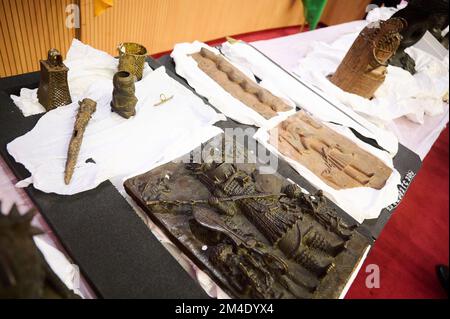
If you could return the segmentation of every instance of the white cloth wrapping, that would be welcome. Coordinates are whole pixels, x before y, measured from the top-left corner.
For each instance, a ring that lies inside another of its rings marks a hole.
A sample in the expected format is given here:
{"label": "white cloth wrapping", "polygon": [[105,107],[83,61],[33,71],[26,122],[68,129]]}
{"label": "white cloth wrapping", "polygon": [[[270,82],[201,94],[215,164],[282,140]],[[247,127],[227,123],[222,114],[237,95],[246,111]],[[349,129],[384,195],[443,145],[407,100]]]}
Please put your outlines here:
{"label": "white cloth wrapping", "polygon": [[[283,118],[295,113],[295,104],[280,93],[270,81],[262,81],[259,84],[284,100],[287,104],[291,106],[293,110],[278,113],[279,115],[268,120],[254,110],[244,104],[222,88],[219,84],[212,79],[198,67],[197,63],[190,55],[199,52],[202,48],[206,48],[215,53],[220,54],[219,50],[197,41],[192,43],[182,43],[176,45],[171,55],[175,62],[176,66],[176,72],[188,81],[189,85],[195,89],[197,93],[207,98],[209,102],[226,116],[243,124],[252,125],[259,127],[267,127]],[[235,66],[239,69],[251,79],[256,82],[253,74],[243,67],[230,61]]]}
{"label": "white cloth wrapping", "polygon": [[[8,144],[7,149],[17,162],[22,163],[32,175],[21,187],[31,182],[35,188],[45,192],[71,195],[97,187],[102,182],[111,178],[124,178],[142,173],[185,154],[204,142],[223,131],[212,125],[222,118],[215,111],[183,86],[168,76],[163,66],[145,76],[142,80],[136,83],[136,95],[138,99],[137,115],[127,120],[112,112],[110,105],[113,87],[111,80],[101,80],[91,86],[83,96],[97,101],[97,109],[87,126],[74,174],[70,185],[64,184],[64,174],[69,142],[72,135],[76,115],[79,108],[77,102],[53,110],[44,115],[30,132]],[[158,107],[153,106],[159,102],[161,94],[174,98]],[[87,160],[92,159],[95,163]]]}
{"label": "white cloth wrapping", "polygon": [[323,42],[314,42],[310,45],[308,54],[300,60],[294,72],[307,82],[312,84],[367,118],[378,125],[383,126],[395,119],[405,116],[412,121],[423,124],[425,115],[435,116],[443,113],[448,105],[443,104],[443,98],[448,91],[449,79],[448,56],[441,61],[426,52],[414,47],[410,47],[405,51],[415,60],[417,73],[413,76],[408,72],[398,67],[388,66],[386,80],[376,92],[374,99],[370,100],[344,91],[330,82],[327,76],[334,73],[357,37],[364,27],[370,22],[387,19],[399,9],[392,8],[381,8],[370,11],[366,22],[356,28],[351,32],[340,37],[331,44]]}
{"label": "white cloth wrapping", "polygon": [[[95,49],[88,45],[84,44],[77,39],[73,39],[64,63],[69,68],[68,75],[68,82],[72,101],[77,101],[83,98],[83,94],[92,84],[102,80],[112,80],[114,75],[117,71],[118,67],[118,60],[105,52]],[[24,116],[28,116],[38,114],[45,112],[45,108],[39,103],[37,96],[37,89],[32,89],[23,88],[20,92],[20,96],[10,95],[16,105],[22,112]],[[144,64],[144,77],[150,73],[151,69],[147,63]]]}
{"label": "white cloth wrapping", "polygon": [[399,195],[397,186],[401,181],[401,177],[398,171],[394,168],[392,159],[388,153],[375,148],[355,138],[350,130],[341,126],[323,123],[338,133],[352,140],[362,149],[377,157],[393,170],[384,187],[379,190],[373,188],[365,187],[337,190],[329,186],[315,174],[303,165],[279,152],[276,147],[269,143],[269,131],[265,129],[259,129],[254,137],[269,150],[285,160],[303,177],[307,180],[315,187],[323,191],[326,196],[361,224],[366,219],[373,219],[378,217],[382,209],[397,201]]}
{"label": "white cloth wrapping", "polygon": [[[277,89],[283,94],[293,101],[300,107],[321,121],[339,123],[346,127],[355,129],[362,135],[377,141],[379,145],[389,152],[393,158],[398,150],[398,140],[393,133],[378,127],[344,105],[335,100],[328,97],[324,93],[313,87],[308,88],[302,85],[285,70],[280,68],[252,47],[244,43],[240,42],[232,44],[226,42],[222,46],[222,52],[232,61],[237,65],[250,69],[255,75],[264,80],[272,80]],[[322,96],[324,99],[311,91],[313,90]],[[326,101],[333,101],[333,105]],[[357,139],[353,136],[352,140]]]}

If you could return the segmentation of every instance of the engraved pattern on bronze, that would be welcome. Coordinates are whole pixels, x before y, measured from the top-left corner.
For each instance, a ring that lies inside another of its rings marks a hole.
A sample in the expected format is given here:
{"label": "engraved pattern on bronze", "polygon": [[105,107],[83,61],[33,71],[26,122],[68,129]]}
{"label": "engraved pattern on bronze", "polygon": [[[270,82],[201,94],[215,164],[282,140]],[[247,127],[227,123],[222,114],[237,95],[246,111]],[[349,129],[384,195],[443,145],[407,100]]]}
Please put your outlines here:
{"label": "engraved pattern on bronze", "polygon": [[67,77],[69,69],[63,64],[62,57],[59,51],[55,49],[50,49],[48,52],[48,56],[47,60],[40,60],[40,82],[37,94],[38,96],[39,103],[48,111],[61,106],[72,104]]}
{"label": "engraved pattern on bronze", "polygon": [[69,290],[53,271],[48,264],[40,251],[34,243],[33,236],[41,234],[42,232],[30,224],[35,214],[30,211],[24,215],[20,215],[15,204],[8,215],[4,215],[0,212],[0,299],[55,299],[80,298]]}
{"label": "engraved pattern on bronze", "polygon": [[353,142],[324,125],[317,122],[303,111],[301,111],[286,120],[270,131],[270,143],[278,148],[283,155],[300,163],[320,178],[328,185],[336,190],[360,187],[370,187],[376,189],[382,189],[393,171],[378,158],[360,148]]}
{"label": "engraved pattern on bronze", "polygon": [[135,108],[138,101],[135,95],[135,81],[134,77],[131,73],[124,71],[120,71],[115,74],[113,80],[113,96],[111,104],[113,111],[117,113],[124,118],[128,119],[136,114],[136,110]]}
{"label": "engraved pattern on bronze", "polygon": [[147,55],[147,49],[143,46],[139,44],[135,43],[123,43],[118,46],[119,56],[119,71],[125,71],[131,73],[139,81],[142,79],[145,62]]}
{"label": "engraved pattern on bronze", "polygon": [[381,21],[369,24],[360,34],[353,44],[336,71],[330,78],[330,81],[343,90],[369,99],[373,97],[376,91],[384,82],[387,72],[387,62],[396,52],[400,44],[402,38],[400,32],[408,25],[404,19],[392,18],[386,21]]}
{"label": "engraved pattern on bronze", "polygon": [[82,101],[78,102],[80,106],[76,118],[73,133],[69,145],[68,154],[66,164],[64,180],[66,185],[70,184],[74,171],[77,161],[83,138],[85,130],[91,118],[92,114],[96,111],[97,102],[87,98]]}
{"label": "engraved pattern on bronze", "polygon": [[249,78],[220,55],[216,55],[212,51],[202,48],[200,52],[192,55],[193,59],[198,63],[198,67],[226,91],[244,104],[254,110],[267,119],[277,116],[277,112],[285,112],[293,109],[281,99],[275,96],[267,90],[263,88]]}
{"label": "engraved pattern on bronze", "polygon": [[256,166],[249,164],[245,168],[239,164],[218,163],[204,164],[186,164],[171,162],[149,172],[126,181],[125,188],[128,193],[173,242],[222,287],[230,296],[238,298],[338,298],[369,244],[368,240],[341,219],[329,206],[320,192],[313,196],[305,195],[298,186],[292,184],[279,175],[267,175],[265,179],[273,182],[272,194],[261,192],[263,181]]}

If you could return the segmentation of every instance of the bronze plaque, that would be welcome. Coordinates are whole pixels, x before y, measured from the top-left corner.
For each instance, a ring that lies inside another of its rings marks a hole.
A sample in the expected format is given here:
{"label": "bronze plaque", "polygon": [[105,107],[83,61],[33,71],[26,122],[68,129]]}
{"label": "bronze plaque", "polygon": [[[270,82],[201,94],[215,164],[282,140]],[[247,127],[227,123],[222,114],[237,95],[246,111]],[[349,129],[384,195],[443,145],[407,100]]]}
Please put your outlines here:
{"label": "bronze plaque", "polygon": [[175,244],[200,268],[204,271],[225,291],[234,298],[338,298],[370,245],[369,241],[353,227],[348,226],[330,207],[321,192],[311,195],[304,193],[301,188],[278,174],[263,174],[259,165],[221,162],[217,160],[200,164],[173,162],[161,166],[125,182],[126,191]]}

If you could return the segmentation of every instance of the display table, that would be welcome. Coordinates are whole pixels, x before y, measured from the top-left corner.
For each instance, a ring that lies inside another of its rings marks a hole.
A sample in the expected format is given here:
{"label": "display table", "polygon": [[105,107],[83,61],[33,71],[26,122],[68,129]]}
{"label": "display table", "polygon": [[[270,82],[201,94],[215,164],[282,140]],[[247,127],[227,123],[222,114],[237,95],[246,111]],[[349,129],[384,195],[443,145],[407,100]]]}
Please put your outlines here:
{"label": "display table", "polygon": [[[311,41],[330,41],[354,28],[354,25],[360,22],[355,22],[334,27],[326,28],[311,32],[307,32],[287,37],[257,42],[253,44],[259,49],[288,70],[290,70],[295,66],[298,59],[306,52],[308,45]],[[441,132],[448,122],[448,108],[446,114],[432,118],[426,118],[425,124],[421,126],[403,119],[396,120],[391,126],[392,130],[397,133],[401,143],[405,145],[418,154],[424,159]],[[0,160],[0,199],[3,211],[7,211],[13,203],[17,203],[22,212],[33,207],[27,196],[22,190],[14,188],[14,184],[18,182],[3,160]],[[47,233],[42,238],[45,242],[61,251],[64,251],[41,216],[37,214],[36,218],[38,225]],[[78,289],[85,298],[91,298],[95,296],[90,290],[87,283],[82,279]],[[448,169],[446,175],[444,174],[439,177],[448,183]],[[442,204],[443,208],[448,207],[448,197],[447,202]],[[410,245],[408,245],[412,252],[416,250]],[[411,201],[408,197],[405,201]],[[52,260],[48,261],[52,266]],[[409,266],[405,264],[405,269]],[[200,276],[196,274],[197,278]]]}

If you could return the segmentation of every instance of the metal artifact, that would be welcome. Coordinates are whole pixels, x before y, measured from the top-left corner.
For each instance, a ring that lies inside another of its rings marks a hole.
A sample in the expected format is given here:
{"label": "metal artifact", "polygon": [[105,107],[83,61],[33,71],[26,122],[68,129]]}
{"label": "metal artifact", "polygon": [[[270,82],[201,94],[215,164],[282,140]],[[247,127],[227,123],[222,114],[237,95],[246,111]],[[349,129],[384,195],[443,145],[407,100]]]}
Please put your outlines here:
{"label": "metal artifact", "polygon": [[415,66],[415,62],[404,50],[417,43],[425,34],[428,30],[434,36],[448,49],[448,33],[443,38],[442,32],[449,24],[449,16],[448,12],[449,6],[449,0],[409,0],[407,7],[395,13],[393,17],[405,19],[408,25],[401,33],[403,38],[396,54],[390,59],[389,64],[400,67],[408,71],[412,74],[416,74]]}
{"label": "metal artifact", "polygon": [[86,128],[93,114],[96,110],[97,102],[87,98],[79,102],[80,106],[76,118],[73,133],[70,141],[67,158],[65,172],[64,180],[66,185],[70,184],[74,171],[77,161],[83,138]]}
{"label": "metal artifact", "polygon": [[69,69],[63,64],[62,57],[59,51],[55,49],[50,49],[48,52],[48,56],[47,60],[41,60],[40,63],[40,82],[37,94],[39,102],[47,111],[51,110],[60,106],[68,105],[72,102],[70,94],[67,76]]}
{"label": "metal artifact", "polygon": [[147,49],[143,46],[139,44],[135,43],[123,43],[118,46],[119,56],[119,71],[125,71],[130,73],[135,76],[137,81],[141,80],[143,76],[143,72],[146,58],[147,58]]}
{"label": "metal artifact", "polygon": [[170,239],[202,269],[206,271],[229,295],[236,298],[338,298],[369,245],[369,241],[357,231],[356,226],[347,222],[332,209],[320,192],[313,196],[305,194],[301,189],[278,174],[265,175],[262,179],[257,165],[219,162],[207,162],[203,164],[185,164],[180,162],[168,163],[142,175],[130,179],[125,182],[125,188],[128,193],[160,228],[168,235]]}
{"label": "metal artifact", "polygon": [[360,34],[353,44],[336,71],[330,78],[330,81],[343,90],[369,99],[373,98],[376,91],[384,82],[387,72],[388,61],[396,52],[400,44],[402,38],[400,33],[407,25],[406,20],[399,18],[392,18],[386,21],[380,21],[369,24]]}
{"label": "metal artifact", "polygon": [[43,233],[38,229],[30,225],[35,213],[31,211],[22,216],[14,205],[8,215],[4,215],[0,213],[0,299],[41,299],[80,298],[69,290],[52,270],[46,261],[44,257],[34,242],[33,236]]}
{"label": "metal artifact", "polygon": [[114,89],[113,92],[113,96],[111,104],[113,111],[117,113],[121,116],[127,119],[135,115],[137,110],[135,108],[138,101],[135,95],[135,80],[134,76],[130,73],[126,71],[120,71],[115,74],[113,80]]}

